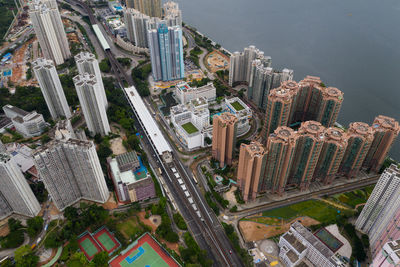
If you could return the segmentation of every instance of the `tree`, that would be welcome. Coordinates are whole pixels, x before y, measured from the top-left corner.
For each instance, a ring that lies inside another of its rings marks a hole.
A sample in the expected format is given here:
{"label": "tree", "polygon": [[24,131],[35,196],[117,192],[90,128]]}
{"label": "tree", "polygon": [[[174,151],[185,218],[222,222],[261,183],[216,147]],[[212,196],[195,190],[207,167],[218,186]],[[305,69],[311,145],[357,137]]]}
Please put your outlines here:
{"label": "tree", "polygon": [[204,137],[206,138],[204,139],[206,143],[206,144],[210,145],[212,143],[212,139],[211,138],[207,136],[208,137]]}
{"label": "tree", "polygon": [[109,261],[108,253],[106,251],[102,251],[102,252],[96,254],[93,259],[93,263],[94,263],[96,267],[107,267],[108,265],[108,259]]}
{"label": "tree", "polygon": [[36,216],[36,217],[29,219],[27,222],[28,225],[27,232],[30,237],[34,237],[40,232],[43,227],[43,225],[44,221],[42,217]]}
{"label": "tree", "polygon": [[109,73],[111,69],[111,67],[108,59],[107,58],[103,59],[99,64],[99,67],[102,72]]}
{"label": "tree", "polygon": [[8,224],[10,231],[11,232],[15,231],[21,228],[22,227],[21,223],[22,222],[13,218],[11,218],[8,220]]}
{"label": "tree", "polygon": [[27,245],[26,245],[17,249],[14,254],[15,256],[16,267],[36,267],[39,260],[39,257],[34,254],[31,248]]}

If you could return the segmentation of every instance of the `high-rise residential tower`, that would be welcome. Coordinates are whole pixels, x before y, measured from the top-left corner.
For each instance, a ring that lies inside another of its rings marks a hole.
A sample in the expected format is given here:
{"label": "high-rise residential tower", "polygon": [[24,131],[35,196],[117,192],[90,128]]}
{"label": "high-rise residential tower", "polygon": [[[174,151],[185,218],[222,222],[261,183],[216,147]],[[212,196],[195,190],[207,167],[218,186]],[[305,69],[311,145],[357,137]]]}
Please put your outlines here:
{"label": "high-rise residential tower", "polygon": [[168,21],[167,22],[167,25],[171,27],[174,26],[178,26],[182,27],[182,13],[180,9],[179,8],[179,4],[175,2],[171,1],[167,1],[169,2],[164,3],[163,7],[164,11],[164,20]]}
{"label": "high-rise residential tower", "polygon": [[62,117],[69,118],[71,117],[71,113],[56,69],[52,61],[43,58],[39,58],[32,63],[32,64],[36,79],[38,80],[39,84],[41,90],[52,118],[55,119]]}
{"label": "high-rise residential tower", "polygon": [[250,81],[253,60],[259,59],[264,67],[270,67],[272,62],[271,57],[264,56],[264,52],[261,51],[254,46],[250,46],[245,48],[243,52],[237,52],[233,53],[230,59],[229,78],[229,83],[231,86],[236,82],[245,82],[249,83]]}
{"label": "high-rise residential tower", "polygon": [[0,139],[0,153],[3,153],[7,151],[6,147],[5,146]]}
{"label": "high-rise residential tower", "polygon": [[154,80],[159,81],[159,80],[166,81],[180,79],[184,79],[184,60],[183,55],[182,34],[182,30],[179,26],[169,27],[166,25],[165,21],[158,24],[157,29],[148,30],[148,37],[152,70]]}
{"label": "high-rise residential tower", "polygon": [[374,129],[374,139],[364,161],[363,166],[370,170],[374,172],[379,172],[389,151],[400,132],[400,127],[398,122],[394,119],[383,115],[378,115],[380,116],[376,117],[371,127]]}
{"label": "high-rise residential tower", "polygon": [[330,184],[333,180],[338,171],[339,167],[344,155],[345,149],[346,151],[348,141],[348,137],[346,133],[342,130],[338,128],[332,127],[325,130],[324,135],[324,142],[318,161],[317,165],[314,172],[314,179],[322,181],[325,184]]}
{"label": "high-rise residential tower", "polygon": [[328,127],[333,126],[337,119],[343,100],[343,92],[336,88],[332,87],[322,87],[321,92],[320,100],[318,103],[318,109],[315,118],[315,120],[320,122],[323,126]]}
{"label": "high-rise residential tower", "polygon": [[108,104],[108,103],[103,83],[101,72],[99,66],[98,60],[96,58],[94,54],[87,52],[84,51],[79,53],[79,54],[75,56],[75,62],[76,62],[79,74],[83,75],[84,74],[86,73],[94,75],[98,84],[99,84],[100,90],[97,92],[102,96],[104,104],[107,110]]}
{"label": "high-rise residential tower", "polygon": [[374,131],[372,127],[365,123],[361,122],[352,122],[347,132],[348,136],[348,144],[341,163],[339,170],[340,173],[347,176],[347,177],[351,178],[357,175],[367,154],[374,139]]}
{"label": "high-rise residential tower", "polygon": [[130,41],[136,45],[134,46],[145,48],[149,47],[147,34],[150,18],[150,17],[140,12],[135,9],[127,8],[124,13],[125,22],[127,30],[127,36]]}
{"label": "high-rise residential tower", "polygon": [[71,56],[71,55],[66,35],[58,8],[55,0],[35,0],[30,3],[30,9],[29,13],[35,33],[39,41],[41,49],[45,58],[53,60],[57,66],[65,62],[63,61]]}
{"label": "high-rise residential tower", "polygon": [[382,174],[362,211],[357,220],[355,225],[357,229],[364,233],[368,234],[370,243],[370,248],[373,256],[376,256],[380,251],[383,245],[390,240],[395,240],[400,238],[400,170],[396,165],[392,165],[383,172]]}
{"label": "high-rise residential tower", "polygon": [[17,165],[8,153],[0,153],[0,219],[14,213],[26,216],[33,217],[40,213],[41,207],[28,184],[23,174]]}
{"label": "high-rise residential tower", "polygon": [[266,155],[263,147],[261,143],[254,141],[248,145],[243,143],[240,148],[239,161],[237,177],[237,182],[240,189],[242,193],[244,201],[253,200],[255,199],[259,191],[260,183],[264,174],[264,171],[266,159]]}
{"label": "high-rise residential tower", "polygon": [[57,208],[62,211],[67,207],[82,199],[103,203],[107,201],[109,194],[97,153],[93,142],[73,139],[67,140],[54,140],[39,148],[34,154],[34,158],[35,164],[48,192],[52,198]]}
{"label": "high-rise residential tower", "polygon": [[307,121],[302,123],[297,133],[298,135],[298,140],[295,153],[294,160],[292,161],[291,170],[289,174],[288,184],[300,187],[303,190],[308,188],[312,180],[315,168],[317,164],[322,147],[324,143],[325,135],[324,137],[325,128],[319,122],[313,121]]}
{"label": "high-rise residential tower", "polygon": [[[161,0],[128,0],[127,3],[127,7],[129,8],[133,8],[137,10],[142,13],[143,13],[151,17],[157,17],[161,18],[162,16],[162,9]],[[133,7],[132,5],[133,2]]]}
{"label": "high-rise residential tower", "polygon": [[266,192],[264,191],[270,190],[274,193],[282,194],[286,186],[288,180],[290,168],[292,165],[298,140],[298,134],[292,129],[285,126],[278,127],[269,137],[266,149],[266,153],[267,157],[263,180],[260,184],[260,191]]}
{"label": "high-rise residential tower", "polygon": [[89,130],[93,135],[98,134],[102,136],[106,135],[110,132],[110,128],[107,116],[106,109],[101,92],[103,90],[97,80],[95,76],[87,73],[75,76],[73,80],[87,125]]}
{"label": "high-rise residential tower", "polygon": [[[293,78],[293,70],[286,69],[286,68],[281,71],[277,71],[270,67],[265,65],[265,61],[259,60],[261,59],[257,59],[252,62],[250,79],[247,94],[248,99],[252,101],[259,107],[266,110],[267,104],[267,98],[271,89],[279,88],[283,82],[287,81],[291,81]],[[268,63],[267,65],[270,65],[270,61]]]}
{"label": "high-rise residential tower", "polygon": [[232,164],[234,148],[236,143],[237,121],[237,117],[230,113],[226,112],[219,115],[215,115],[213,118],[213,124],[212,157],[218,161],[219,161],[221,169],[225,165],[230,165]]}
{"label": "high-rise residential tower", "polygon": [[280,87],[271,91],[268,96],[264,124],[262,134],[263,142],[266,143],[269,135],[273,132],[280,126],[287,126],[289,123],[290,115],[293,104],[296,94],[298,91],[298,86],[296,82],[292,81],[288,81],[283,83]]}

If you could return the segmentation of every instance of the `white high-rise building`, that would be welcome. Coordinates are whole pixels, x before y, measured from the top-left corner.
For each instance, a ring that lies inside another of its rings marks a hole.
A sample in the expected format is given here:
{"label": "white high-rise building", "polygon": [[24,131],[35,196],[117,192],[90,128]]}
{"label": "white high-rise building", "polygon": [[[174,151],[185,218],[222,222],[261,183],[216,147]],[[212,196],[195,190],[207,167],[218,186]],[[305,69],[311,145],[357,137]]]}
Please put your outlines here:
{"label": "white high-rise building", "polygon": [[62,117],[69,118],[71,117],[71,113],[62,87],[58,74],[54,65],[52,61],[43,58],[39,58],[32,63],[32,64],[36,79],[37,79],[48,108],[52,118],[55,119]]}
{"label": "white high-rise building", "polygon": [[34,195],[25,178],[21,171],[8,153],[0,153],[0,219],[14,213],[30,217],[36,216],[40,211],[41,207],[38,201]]}
{"label": "white high-rise building", "polygon": [[229,83],[231,86],[236,82],[245,82],[249,83],[250,82],[252,63],[254,59],[259,59],[263,61],[265,67],[270,67],[272,62],[271,57],[264,56],[264,52],[259,50],[254,46],[250,46],[246,48],[245,47],[244,52],[235,52],[231,55],[230,59],[229,78]]}
{"label": "white high-rise building", "polygon": [[167,1],[169,2],[164,3],[163,7],[164,11],[164,20],[166,20],[168,26],[172,27],[173,26],[178,26],[182,27],[182,12],[179,8],[179,4],[175,2],[171,1]]}
{"label": "white high-rise building", "polygon": [[48,143],[39,149],[34,153],[35,164],[48,192],[52,198],[57,208],[62,211],[67,207],[82,199],[90,200],[95,202],[104,203],[108,200],[109,194],[103,173],[95,147],[94,142],[72,139],[67,140],[54,140]]}
{"label": "white high-rise building", "polygon": [[103,83],[101,72],[99,66],[98,60],[96,58],[94,54],[87,52],[82,52],[75,56],[75,62],[76,62],[79,74],[83,74],[86,73],[91,74],[95,76],[97,81],[99,84],[101,90],[99,92],[102,96],[105,107],[108,108],[108,103]]}
{"label": "white high-rise building", "polygon": [[101,91],[105,91],[100,86],[95,76],[87,73],[76,75],[73,79],[80,103],[86,122],[87,126],[89,130],[92,134],[99,134],[103,136],[108,134],[110,132],[110,128],[107,116],[106,109],[101,92]]}
{"label": "white high-rise building", "polygon": [[144,48],[148,48],[148,38],[147,36],[148,24],[150,20],[150,17],[136,10],[137,9],[127,8],[124,13],[125,22],[127,30],[127,36],[130,41],[135,44],[135,46]]}
{"label": "white high-rise building", "polygon": [[400,238],[400,168],[393,164],[383,172],[368,200],[357,220],[355,226],[361,232],[368,234],[370,243],[370,248],[373,256],[376,256],[380,251],[386,242]]}
{"label": "white high-rise building", "polygon": [[41,49],[45,58],[53,60],[56,65],[64,63],[65,59],[69,58],[71,55],[68,42],[59,11],[55,0],[35,0],[30,3],[30,9],[29,13],[35,32],[40,44]]}

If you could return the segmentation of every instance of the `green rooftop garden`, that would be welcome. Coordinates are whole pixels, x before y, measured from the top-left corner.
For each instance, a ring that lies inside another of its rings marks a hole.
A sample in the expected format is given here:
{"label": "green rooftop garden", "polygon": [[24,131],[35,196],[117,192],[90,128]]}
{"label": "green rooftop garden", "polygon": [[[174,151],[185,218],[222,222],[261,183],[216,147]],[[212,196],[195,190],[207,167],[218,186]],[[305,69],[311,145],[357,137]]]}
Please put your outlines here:
{"label": "green rooftop garden", "polygon": [[189,123],[186,123],[180,126],[182,126],[182,127],[188,134],[192,134],[198,132],[198,130],[191,122],[187,122]]}
{"label": "green rooftop garden", "polygon": [[244,109],[244,107],[237,101],[234,102],[230,104],[235,108],[236,111],[240,111]]}

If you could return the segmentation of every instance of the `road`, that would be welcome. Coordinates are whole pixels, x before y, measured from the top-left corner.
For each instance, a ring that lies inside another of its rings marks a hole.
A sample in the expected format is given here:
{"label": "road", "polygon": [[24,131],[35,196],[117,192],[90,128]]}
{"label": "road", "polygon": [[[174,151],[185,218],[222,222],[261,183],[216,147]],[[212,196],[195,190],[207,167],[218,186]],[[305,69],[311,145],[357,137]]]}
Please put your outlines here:
{"label": "road", "polygon": [[21,41],[22,42],[26,39],[24,38],[28,38],[30,34],[33,34],[34,32],[33,28],[29,28],[31,29],[26,30],[23,34],[14,41],[10,43],[6,46],[0,50],[0,54],[2,54],[7,50],[13,45]]}

